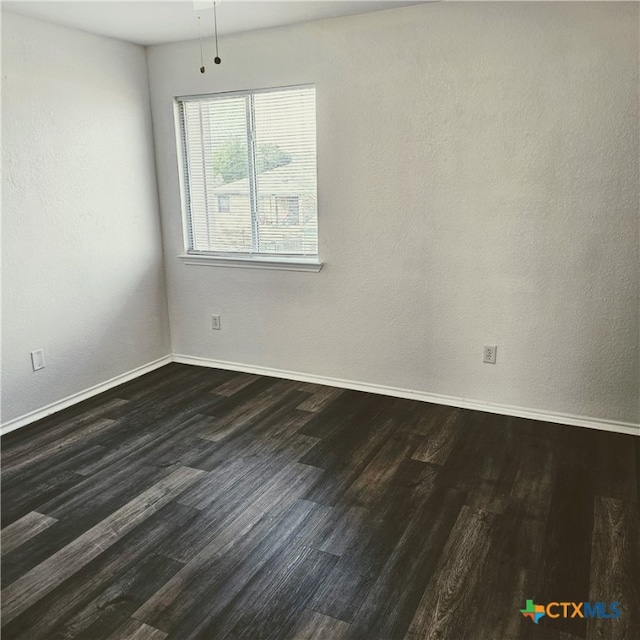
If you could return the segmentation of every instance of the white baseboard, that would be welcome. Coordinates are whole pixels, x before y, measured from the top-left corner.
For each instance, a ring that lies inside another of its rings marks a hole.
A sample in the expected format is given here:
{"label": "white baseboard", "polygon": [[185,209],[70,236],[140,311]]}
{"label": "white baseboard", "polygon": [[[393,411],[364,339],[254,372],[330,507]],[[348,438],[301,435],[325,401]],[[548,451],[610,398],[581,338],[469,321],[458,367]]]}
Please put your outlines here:
{"label": "white baseboard", "polygon": [[492,413],[542,421],[602,430],[631,435],[640,436],[640,424],[607,420],[485,402],[465,398],[435,394],[420,391],[380,385],[298,372],[184,355],[175,354],[171,356],[166,356],[116,377],[7,422],[0,427],[0,436],[8,433],[147,373],[172,362],[262,375],[367,392]]}
{"label": "white baseboard", "polygon": [[554,423],[597,429],[631,435],[640,436],[640,424],[594,418],[492,403],[452,396],[433,394],[421,391],[392,387],[271,368],[183,355],[174,354],[173,362],[250,373],[373,393],[486,412]]}
{"label": "white baseboard", "polygon": [[154,370],[172,362],[172,356],[165,356],[147,364],[115,377],[105,382],[93,386],[83,391],[71,395],[59,401],[50,404],[40,409],[30,412],[3,424],[0,428],[0,435],[4,435],[10,432],[25,426],[68,407],[78,403]]}

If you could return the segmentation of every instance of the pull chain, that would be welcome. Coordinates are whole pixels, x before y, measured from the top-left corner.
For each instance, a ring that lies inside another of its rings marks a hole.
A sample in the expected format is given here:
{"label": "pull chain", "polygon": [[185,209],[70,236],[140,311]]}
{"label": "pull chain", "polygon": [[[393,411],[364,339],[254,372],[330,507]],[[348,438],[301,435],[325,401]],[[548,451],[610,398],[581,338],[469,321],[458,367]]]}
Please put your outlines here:
{"label": "pull chain", "polygon": [[214,1],[213,5],[214,17],[215,42],[216,51],[216,55],[214,59],[214,64],[220,64],[221,60],[219,56],[218,45],[218,36],[217,21],[216,4],[215,0]]}
{"label": "pull chain", "polygon": [[202,35],[201,32],[201,17],[198,12],[198,31],[200,51],[200,56],[201,62],[200,71],[203,75],[206,69],[205,69],[203,57]]}

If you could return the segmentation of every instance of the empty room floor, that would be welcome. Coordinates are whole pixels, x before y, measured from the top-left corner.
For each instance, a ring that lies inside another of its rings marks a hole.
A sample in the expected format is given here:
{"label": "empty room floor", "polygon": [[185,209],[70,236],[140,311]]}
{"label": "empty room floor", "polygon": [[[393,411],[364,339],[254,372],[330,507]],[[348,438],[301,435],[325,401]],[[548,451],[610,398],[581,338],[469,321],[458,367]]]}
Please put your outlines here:
{"label": "empty room floor", "polygon": [[[2,639],[171,640],[240,638],[485,639],[640,638],[640,548],[635,443],[632,436],[564,426],[241,373],[171,364],[2,438]],[[620,618],[544,616],[536,622],[520,613],[528,600],[540,605],[555,602],[620,604]]]}

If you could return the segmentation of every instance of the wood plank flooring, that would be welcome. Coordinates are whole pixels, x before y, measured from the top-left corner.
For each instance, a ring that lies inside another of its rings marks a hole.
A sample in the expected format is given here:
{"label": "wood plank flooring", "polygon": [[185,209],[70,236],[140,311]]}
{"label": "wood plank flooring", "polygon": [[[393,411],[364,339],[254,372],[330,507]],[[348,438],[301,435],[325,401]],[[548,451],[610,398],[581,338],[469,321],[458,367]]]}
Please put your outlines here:
{"label": "wood plank flooring", "polygon": [[[640,639],[640,531],[638,501],[638,438],[440,406],[253,375],[171,364],[2,438],[2,636],[4,640],[217,640],[227,639],[498,640]],[[620,602],[619,619],[544,617],[536,624],[520,615],[527,602]]]}

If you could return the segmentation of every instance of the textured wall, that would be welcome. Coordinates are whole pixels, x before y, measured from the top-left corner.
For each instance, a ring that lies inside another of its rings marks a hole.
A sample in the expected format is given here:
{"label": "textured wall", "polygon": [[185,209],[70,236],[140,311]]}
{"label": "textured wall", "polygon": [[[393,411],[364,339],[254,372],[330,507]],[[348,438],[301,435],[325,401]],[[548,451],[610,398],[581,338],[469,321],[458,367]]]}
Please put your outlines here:
{"label": "textured wall", "polygon": [[[164,231],[173,349],[176,353],[292,370],[543,410],[611,420],[639,422],[639,322],[638,3],[439,3],[230,37],[221,42],[222,65],[200,75],[197,42],[154,47],[149,50],[151,90]],[[172,95],[311,83],[317,87],[320,253],[327,266],[318,274],[185,266],[175,257],[183,251]],[[483,344],[499,345],[496,366],[480,363]],[[223,331],[211,332],[209,314],[222,314]]]}
{"label": "textured wall", "polygon": [[[140,47],[59,27],[2,12],[2,84],[3,168],[2,206],[3,244],[2,419],[3,423],[157,359],[169,352],[168,326],[152,140],[145,50]],[[46,369],[32,373],[29,351],[40,348],[46,350]]]}

